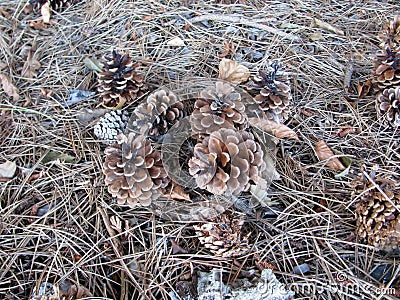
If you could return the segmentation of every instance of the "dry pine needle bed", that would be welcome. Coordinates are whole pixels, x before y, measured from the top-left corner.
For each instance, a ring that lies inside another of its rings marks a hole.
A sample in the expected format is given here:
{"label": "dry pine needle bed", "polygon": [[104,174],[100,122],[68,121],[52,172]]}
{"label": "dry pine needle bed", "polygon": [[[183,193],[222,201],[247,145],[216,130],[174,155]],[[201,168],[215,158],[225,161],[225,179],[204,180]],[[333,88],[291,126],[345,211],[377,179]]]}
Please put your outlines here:
{"label": "dry pine needle bed", "polygon": [[398,299],[400,295],[400,268],[398,264],[400,239],[399,141],[400,65],[400,8],[396,1],[211,1],[1,0],[0,9],[0,299]]}

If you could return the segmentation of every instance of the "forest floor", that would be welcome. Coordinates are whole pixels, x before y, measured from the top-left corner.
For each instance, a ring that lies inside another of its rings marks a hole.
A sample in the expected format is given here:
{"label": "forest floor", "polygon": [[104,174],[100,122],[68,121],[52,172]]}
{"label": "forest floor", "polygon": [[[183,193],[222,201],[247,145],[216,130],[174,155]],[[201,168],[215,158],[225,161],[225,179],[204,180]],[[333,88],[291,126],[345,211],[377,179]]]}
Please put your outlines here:
{"label": "forest floor", "polygon": [[[378,35],[384,24],[400,12],[397,1],[315,1],[311,0],[267,1],[206,1],[152,1],[90,0],[76,1],[67,9],[52,13],[50,24],[40,24],[41,13],[28,10],[24,0],[1,0],[0,5],[0,72],[3,87],[0,91],[0,164],[9,161],[17,165],[15,177],[0,180],[0,299],[30,299],[44,284],[55,289],[74,290],[72,298],[97,297],[101,299],[170,299],[179,281],[190,280],[199,270],[208,272],[213,268],[222,269],[229,283],[247,274],[260,276],[259,262],[272,268],[279,281],[296,292],[295,299],[399,299],[400,284],[399,252],[379,251],[355,236],[355,203],[360,196],[352,183],[356,175],[364,171],[368,173],[377,166],[379,175],[399,176],[399,133],[377,117],[373,93],[358,98],[358,83],[365,83],[370,78],[375,52],[379,47]],[[102,171],[104,147],[93,134],[94,117],[91,113],[101,109],[101,101],[96,94],[74,104],[66,101],[72,89],[96,92],[97,72],[88,67],[88,60],[100,60],[114,49],[130,54],[135,60],[143,62],[142,70],[149,85],[154,89],[175,80],[193,77],[216,78],[221,57],[237,60],[254,74],[270,60],[280,59],[287,67],[293,96],[293,108],[287,124],[299,137],[299,141],[280,139],[276,154],[276,168],[280,178],[272,183],[269,192],[271,206],[263,209],[274,213],[247,215],[243,230],[250,233],[251,251],[234,259],[214,257],[198,242],[191,223],[162,219],[146,210],[118,206],[107,191]],[[347,174],[327,168],[316,156],[315,143],[322,139],[341,159],[351,163]],[[293,271],[300,265],[308,269],[304,274]],[[174,242],[188,253],[173,250]],[[118,228],[115,219],[125,224]]]}

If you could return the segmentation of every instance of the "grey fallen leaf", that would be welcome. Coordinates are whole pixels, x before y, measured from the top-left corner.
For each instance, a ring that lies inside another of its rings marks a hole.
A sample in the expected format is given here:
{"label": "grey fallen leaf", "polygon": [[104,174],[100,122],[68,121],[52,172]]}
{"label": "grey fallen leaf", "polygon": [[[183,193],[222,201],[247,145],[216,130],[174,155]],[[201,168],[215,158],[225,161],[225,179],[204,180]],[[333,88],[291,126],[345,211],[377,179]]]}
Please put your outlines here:
{"label": "grey fallen leaf", "polygon": [[299,275],[303,275],[309,272],[310,272],[309,264],[305,263],[294,267],[293,269],[293,273]]}
{"label": "grey fallen leaf", "polygon": [[85,99],[94,95],[95,95],[95,92],[93,92],[82,90],[73,90],[73,89],[69,91],[70,93],[67,101],[66,104],[63,105],[63,107],[68,107],[73,105]]}
{"label": "grey fallen leaf", "polygon": [[86,126],[93,121],[98,118],[104,115],[108,112],[109,112],[109,109],[97,109],[93,110],[91,109],[83,108],[77,113],[77,117],[78,121],[81,125]]}
{"label": "grey fallen leaf", "polygon": [[86,57],[85,59],[84,57],[84,62],[85,66],[91,70],[98,71],[96,72],[101,72],[102,68],[101,69],[101,64],[98,62],[96,58],[90,57]]}
{"label": "grey fallen leaf", "polygon": [[58,152],[54,151],[50,151],[50,152],[46,154],[44,158],[42,159],[42,163],[45,164],[49,162],[59,160],[68,163],[76,163],[76,158],[68,154]]}
{"label": "grey fallen leaf", "polygon": [[7,178],[13,178],[17,167],[15,162],[9,161],[4,162],[6,163],[0,164],[0,177]]}
{"label": "grey fallen leaf", "polygon": [[53,204],[49,205],[47,204],[43,206],[42,206],[39,208],[38,209],[36,215],[39,217],[43,216],[49,212],[49,210],[53,209],[55,205]]}
{"label": "grey fallen leaf", "polygon": [[181,46],[185,46],[185,44],[183,40],[179,37],[174,37],[174,38],[168,41],[167,44],[169,46],[175,46],[179,47]]}

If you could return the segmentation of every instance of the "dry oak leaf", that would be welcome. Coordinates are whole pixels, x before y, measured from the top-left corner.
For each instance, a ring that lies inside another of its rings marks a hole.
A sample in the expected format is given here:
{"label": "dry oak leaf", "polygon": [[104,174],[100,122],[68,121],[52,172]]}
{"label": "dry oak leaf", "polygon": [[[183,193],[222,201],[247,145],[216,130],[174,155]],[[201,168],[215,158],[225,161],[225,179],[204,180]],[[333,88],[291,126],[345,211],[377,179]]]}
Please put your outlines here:
{"label": "dry oak leaf", "polygon": [[229,82],[234,85],[237,85],[248,80],[250,73],[248,68],[232,60],[223,58],[220,63],[219,66],[219,74],[218,78]]}
{"label": "dry oak leaf", "polygon": [[4,74],[0,74],[0,81],[2,82],[2,86],[4,91],[8,96],[13,97],[14,102],[15,101],[18,101],[20,97],[18,93],[19,93],[18,88],[14,85],[13,85],[11,80],[10,77]]}
{"label": "dry oak leaf", "polygon": [[22,74],[21,75],[28,78],[32,78],[37,77],[38,73],[37,71],[41,66],[40,62],[37,59],[33,49],[31,47],[29,50],[28,48],[28,53],[26,62],[25,62],[23,67]]}
{"label": "dry oak leaf", "polygon": [[315,150],[317,156],[319,160],[327,160],[326,165],[329,168],[333,170],[337,170],[342,171],[346,169],[346,168],[340,161],[337,157],[333,157],[335,154],[333,152],[323,140],[321,140],[316,143]]}
{"label": "dry oak leaf", "polygon": [[279,138],[286,138],[290,139],[299,140],[299,139],[296,133],[291,129],[285,125],[283,124],[276,123],[275,121],[268,119],[264,118],[252,117],[248,119],[249,124],[258,129],[265,132],[270,133],[276,137]]}

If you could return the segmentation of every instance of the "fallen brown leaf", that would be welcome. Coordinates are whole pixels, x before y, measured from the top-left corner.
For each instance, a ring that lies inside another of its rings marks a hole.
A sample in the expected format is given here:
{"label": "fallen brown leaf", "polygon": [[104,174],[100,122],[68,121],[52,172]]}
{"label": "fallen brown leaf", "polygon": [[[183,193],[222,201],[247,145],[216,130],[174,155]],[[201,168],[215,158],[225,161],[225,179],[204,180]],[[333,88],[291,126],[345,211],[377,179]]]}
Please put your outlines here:
{"label": "fallen brown leaf", "polygon": [[8,76],[4,74],[0,74],[0,81],[2,82],[2,86],[4,91],[8,96],[13,97],[14,102],[15,101],[18,101],[20,97],[18,88],[13,84],[9,76]]}
{"label": "fallen brown leaf", "polygon": [[231,44],[227,41],[225,41],[224,44],[224,49],[225,49],[222,53],[218,55],[221,58],[225,57],[234,49],[234,45],[232,42]]}
{"label": "fallen brown leaf", "polygon": [[234,85],[237,85],[246,81],[247,81],[250,75],[248,68],[232,60],[223,58],[220,63],[219,66],[219,74],[218,78],[229,82]]}
{"label": "fallen brown leaf", "polygon": [[358,82],[358,88],[357,86],[358,92],[358,98],[363,98],[367,95],[368,95],[371,89],[372,84],[372,80],[370,79],[364,83]]}
{"label": "fallen brown leaf", "polygon": [[45,29],[47,26],[43,21],[42,19],[37,19],[39,20],[34,20],[30,21],[29,26],[37,30],[41,29]]}
{"label": "fallen brown leaf", "polygon": [[333,170],[337,170],[342,171],[346,169],[346,167],[342,164],[338,158],[332,156],[336,155],[333,152],[323,140],[321,140],[317,142],[315,147],[315,151],[319,160],[324,161],[322,160],[327,160],[326,165],[329,168]]}
{"label": "fallen brown leaf", "polygon": [[172,189],[173,190],[169,189],[165,194],[164,192],[164,197],[176,200],[190,200],[190,198],[189,194],[185,192],[181,186],[175,183],[174,182]]}
{"label": "fallen brown leaf", "polygon": [[342,127],[344,128],[340,128],[338,132],[337,131],[336,136],[341,137],[343,137],[349,134],[354,133],[356,132],[356,128],[352,127]]}
{"label": "fallen brown leaf", "polygon": [[291,129],[285,125],[284,124],[280,124],[268,119],[255,117],[252,117],[248,119],[250,125],[251,125],[257,128],[262,131],[273,134],[275,137],[280,138],[285,138],[299,140],[299,139],[296,133]]}
{"label": "fallen brown leaf", "polygon": [[33,47],[27,47],[27,57],[23,67],[21,75],[28,78],[32,78],[37,77],[38,73],[37,71],[41,66],[40,62],[37,59],[35,52],[32,48]]}

